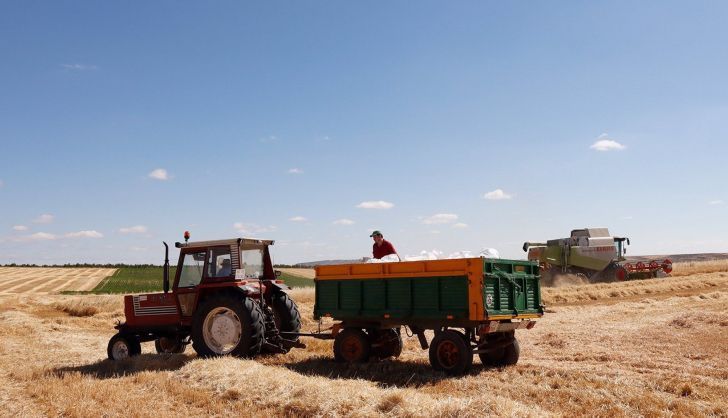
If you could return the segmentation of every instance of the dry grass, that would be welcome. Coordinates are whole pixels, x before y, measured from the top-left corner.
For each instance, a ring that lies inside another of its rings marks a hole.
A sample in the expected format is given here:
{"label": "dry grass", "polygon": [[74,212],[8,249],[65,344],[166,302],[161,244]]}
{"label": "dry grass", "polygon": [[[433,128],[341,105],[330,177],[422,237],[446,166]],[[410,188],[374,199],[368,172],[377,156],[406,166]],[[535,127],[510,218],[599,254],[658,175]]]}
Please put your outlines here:
{"label": "dry grass", "polygon": [[[152,345],[144,344],[142,357],[115,363],[105,359],[106,342],[113,333],[112,323],[123,315],[120,296],[0,296],[0,411],[7,416],[157,416],[161,410],[170,415],[203,416],[249,415],[262,416],[578,416],[727,416],[728,358],[725,347],[728,343],[728,274],[716,273],[686,277],[586,286],[570,286],[544,291],[552,311],[531,331],[518,331],[522,360],[515,366],[497,370],[477,365],[469,375],[452,379],[430,369],[426,352],[421,351],[415,338],[405,339],[405,348],[400,359],[348,366],[332,362],[331,342],[306,339],[308,349],[250,360],[230,358],[199,359],[190,351],[182,355],[154,355]],[[314,294],[310,288],[292,291],[302,310],[306,330],[313,330],[318,326],[311,318]],[[71,317],[63,308],[94,306],[99,312],[89,317]],[[578,294],[592,292],[583,300]]]}
{"label": "dry grass", "polygon": [[710,260],[702,261],[680,262],[673,264],[673,271],[670,276],[684,276],[696,274],[702,274],[720,272],[728,272],[728,259],[724,259],[722,260]]}
{"label": "dry grass", "polygon": [[52,294],[64,291],[88,291],[92,289],[103,279],[113,274],[117,270],[112,268],[55,268],[33,267],[0,267],[0,294]]}
{"label": "dry grass", "polygon": [[686,295],[704,293],[728,286],[728,273],[696,274],[689,277],[679,276],[612,283],[603,283],[576,285],[542,289],[542,297],[546,305],[561,304],[578,304],[600,302],[616,303],[628,299],[632,300],[649,296],[658,297],[676,295]]}

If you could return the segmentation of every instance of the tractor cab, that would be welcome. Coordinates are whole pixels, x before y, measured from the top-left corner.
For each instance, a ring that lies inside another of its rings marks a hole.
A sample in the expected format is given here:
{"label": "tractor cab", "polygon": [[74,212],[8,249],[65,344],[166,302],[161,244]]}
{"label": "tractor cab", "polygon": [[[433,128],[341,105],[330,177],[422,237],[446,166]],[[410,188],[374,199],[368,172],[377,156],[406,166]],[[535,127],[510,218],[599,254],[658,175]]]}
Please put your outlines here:
{"label": "tractor cab", "polygon": [[289,289],[274,270],[269,249],[275,241],[246,238],[236,238],[223,240],[188,242],[189,235],[186,231],[184,243],[174,243],[180,252],[174,276],[170,281],[170,269],[167,244],[165,243],[165,261],[163,273],[163,293],[156,293],[124,296],[125,322],[116,326],[119,332],[109,343],[109,357],[113,359],[123,358],[140,352],[139,343],[154,340],[158,352],[179,352],[190,342],[200,355],[221,355],[230,353],[245,356],[254,355],[261,351],[284,352],[297,345],[295,341],[286,341],[280,337],[280,332],[293,333],[300,331],[300,316],[296,305],[285,292]]}

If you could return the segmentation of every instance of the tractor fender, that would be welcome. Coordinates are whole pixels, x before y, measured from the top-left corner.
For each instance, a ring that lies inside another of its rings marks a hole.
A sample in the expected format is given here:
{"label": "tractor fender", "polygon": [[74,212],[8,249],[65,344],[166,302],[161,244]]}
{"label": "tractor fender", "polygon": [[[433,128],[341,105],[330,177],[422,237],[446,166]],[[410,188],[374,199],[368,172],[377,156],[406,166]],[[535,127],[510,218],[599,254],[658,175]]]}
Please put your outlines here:
{"label": "tractor fender", "polygon": [[274,281],[270,281],[266,283],[267,290],[266,293],[270,292],[274,292],[278,290],[285,292],[291,290],[291,288],[282,281],[276,280]]}

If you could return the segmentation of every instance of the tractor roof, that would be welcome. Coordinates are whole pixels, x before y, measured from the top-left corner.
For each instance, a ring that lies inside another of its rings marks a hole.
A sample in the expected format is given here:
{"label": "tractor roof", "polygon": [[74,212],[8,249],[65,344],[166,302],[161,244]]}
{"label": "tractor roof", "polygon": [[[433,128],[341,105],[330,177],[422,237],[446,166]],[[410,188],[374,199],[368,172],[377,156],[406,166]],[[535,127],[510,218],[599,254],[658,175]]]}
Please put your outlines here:
{"label": "tractor roof", "polygon": [[254,245],[273,245],[275,241],[273,240],[265,240],[249,238],[234,238],[230,239],[217,240],[205,241],[200,241],[184,243],[175,243],[176,248],[198,248],[220,246],[228,246],[235,245],[239,246]]}

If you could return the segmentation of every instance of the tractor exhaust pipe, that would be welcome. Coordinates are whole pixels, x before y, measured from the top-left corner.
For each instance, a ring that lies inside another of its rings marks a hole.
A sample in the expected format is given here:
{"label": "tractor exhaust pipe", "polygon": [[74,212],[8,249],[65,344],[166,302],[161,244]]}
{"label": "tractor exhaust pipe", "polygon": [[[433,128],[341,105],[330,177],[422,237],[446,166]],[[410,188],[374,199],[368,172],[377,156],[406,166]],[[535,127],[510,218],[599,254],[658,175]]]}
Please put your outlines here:
{"label": "tractor exhaust pipe", "polygon": [[165,260],[163,274],[163,287],[164,293],[168,293],[169,291],[169,260],[168,256],[169,250],[168,244],[164,241],[163,243],[165,247]]}

